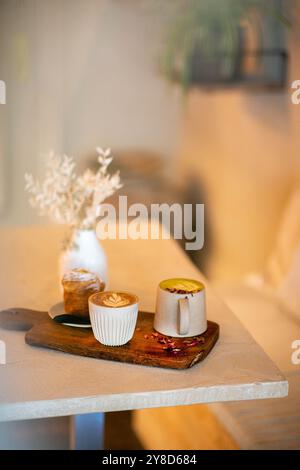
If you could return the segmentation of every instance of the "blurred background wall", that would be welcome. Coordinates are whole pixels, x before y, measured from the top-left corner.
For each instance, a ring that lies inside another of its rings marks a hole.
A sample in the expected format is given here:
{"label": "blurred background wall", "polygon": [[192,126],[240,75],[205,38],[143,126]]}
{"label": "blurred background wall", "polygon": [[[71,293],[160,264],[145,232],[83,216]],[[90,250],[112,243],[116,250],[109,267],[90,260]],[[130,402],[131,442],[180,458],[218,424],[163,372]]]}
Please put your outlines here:
{"label": "blurred background wall", "polygon": [[237,278],[250,271],[257,271],[263,268],[273,248],[283,209],[291,192],[300,181],[300,107],[292,104],[290,84],[300,76],[300,1],[294,3],[293,27],[289,33],[289,51],[290,57],[288,86],[281,91],[249,91],[241,89],[206,91],[195,90],[190,92],[183,111],[184,115],[183,138],[178,160],[180,170],[178,174],[183,179],[192,174],[204,191],[208,218],[211,228],[210,232],[213,254],[207,267],[209,275],[214,279]]}
{"label": "blurred background wall", "polygon": [[45,160],[43,156],[51,149],[73,155],[81,163],[87,158],[97,145],[110,147],[115,151],[139,150],[156,153],[167,159],[174,153],[179,115],[179,93],[169,88],[157,71],[158,54],[162,36],[162,25],[157,10],[141,7],[138,3],[128,0],[0,0],[0,77],[7,83],[7,104],[0,107],[0,194],[0,223],[20,224],[41,221],[29,207],[24,190],[24,172],[31,172],[38,176],[42,174]]}
{"label": "blurred background wall", "polygon": [[[193,89],[183,97],[179,89],[170,87],[158,70],[158,56],[164,40],[165,25],[158,10],[149,1],[119,0],[0,0],[0,78],[7,83],[7,104],[0,107],[0,224],[43,222],[29,206],[24,191],[24,172],[31,172],[40,177],[44,168],[45,154],[51,149],[73,155],[81,165],[91,162],[91,153],[96,145],[111,146],[117,155],[115,164],[123,169],[121,156],[126,154],[126,163],[131,160],[134,167],[149,154],[158,156],[165,171],[180,189],[172,199],[206,203],[206,249],[194,255],[194,259],[212,279],[233,279],[263,268],[272,250],[284,205],[293,186],[299,179],[300,168],[298,123],[300,118],[300,108],[291,103],[290,81],[300,78],[300,37],[299,0],[293,2],[293,26],[288,35],[290,60],[288,86],[280,91],[250,91],[238,88],[207,90]],[[145,165],[144,178],[155,180],[157,166]],[[203,263],[203,252],[210,253]],[[166,198],[165,193],[161,193],[162,203]]]}

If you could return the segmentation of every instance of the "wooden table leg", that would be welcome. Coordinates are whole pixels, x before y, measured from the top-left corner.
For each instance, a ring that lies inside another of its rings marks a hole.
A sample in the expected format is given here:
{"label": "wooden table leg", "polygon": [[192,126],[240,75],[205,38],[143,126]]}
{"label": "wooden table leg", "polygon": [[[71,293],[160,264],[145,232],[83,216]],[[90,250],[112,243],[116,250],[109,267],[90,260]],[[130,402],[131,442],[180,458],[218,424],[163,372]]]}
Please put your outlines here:
{"label": "wooden table leg", "polygon": [[71,417],[71,449],[76,450],[99,450],[104,449],[104,437],[105,413],[91,413],[89,414],[76,415]]}

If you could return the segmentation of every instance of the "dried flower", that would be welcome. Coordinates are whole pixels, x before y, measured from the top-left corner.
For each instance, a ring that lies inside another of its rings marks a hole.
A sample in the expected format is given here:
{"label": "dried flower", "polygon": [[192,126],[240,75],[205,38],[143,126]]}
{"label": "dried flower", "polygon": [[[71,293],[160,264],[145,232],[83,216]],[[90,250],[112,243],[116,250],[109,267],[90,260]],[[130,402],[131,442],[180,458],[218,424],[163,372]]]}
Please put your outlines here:
{"label": "dried flower", "polygon": [[25,177],[26,184],[25,189],[30,195],[29,201],[32,207],[38,208],[39,215],[47,215],[55,222],[61,224],[69,224],[72,228],[83,229],[94,229],[100,204],[122,186],[118,172],[111,175],[108,172],[108,168],[112,160],[111,149],[105,149],[97,148],[99,168],[97,172],[93,172],[88,168],[82,175],[77,176],[75,172],[75,163],[73,158],[65,155],[57,155],[52,152],[49,155],[46,167],[46,175],[43,182],[34,179],[31,174],[26,174]]}

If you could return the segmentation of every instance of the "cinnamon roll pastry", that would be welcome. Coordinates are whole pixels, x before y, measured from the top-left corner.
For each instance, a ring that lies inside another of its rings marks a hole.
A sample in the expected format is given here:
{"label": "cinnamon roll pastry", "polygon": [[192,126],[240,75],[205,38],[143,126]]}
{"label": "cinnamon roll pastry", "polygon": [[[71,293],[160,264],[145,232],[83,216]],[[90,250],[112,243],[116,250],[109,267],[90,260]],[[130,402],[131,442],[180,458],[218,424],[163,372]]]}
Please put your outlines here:
{"label": "cinnamon roll pastry", "polygon": [[67,271],[63,277],[62,282],[64,293],[64,305],[65,313],[75,315],[81,317],[89,317],[88,299],[92,294],[103,291],[105,287],[105,283],[93,273],[81,268],[78,268]]}

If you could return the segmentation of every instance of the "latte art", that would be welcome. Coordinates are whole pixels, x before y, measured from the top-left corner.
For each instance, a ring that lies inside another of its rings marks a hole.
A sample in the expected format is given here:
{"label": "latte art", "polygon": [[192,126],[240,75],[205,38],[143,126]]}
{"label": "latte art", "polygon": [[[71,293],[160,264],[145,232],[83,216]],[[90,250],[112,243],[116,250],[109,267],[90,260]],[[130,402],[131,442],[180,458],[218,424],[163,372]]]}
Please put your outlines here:
{"label": "latte art", "polygon": [[138,303],[138,299],[135,295],[128,293],[124,292],[110,291],[106,291],[108,292],[103,292],[95,294],[90,297],[90,301],[95,304],[101,306],[111,308],[116,308],[116,309],[129,306]]}
{"label": "latte art", "polygon": [[109,307],[120,307],[125,306],[130,304],[130,303],[129,299],[116,293],[113,293],[107,297],[103,299],[103,304]]}

